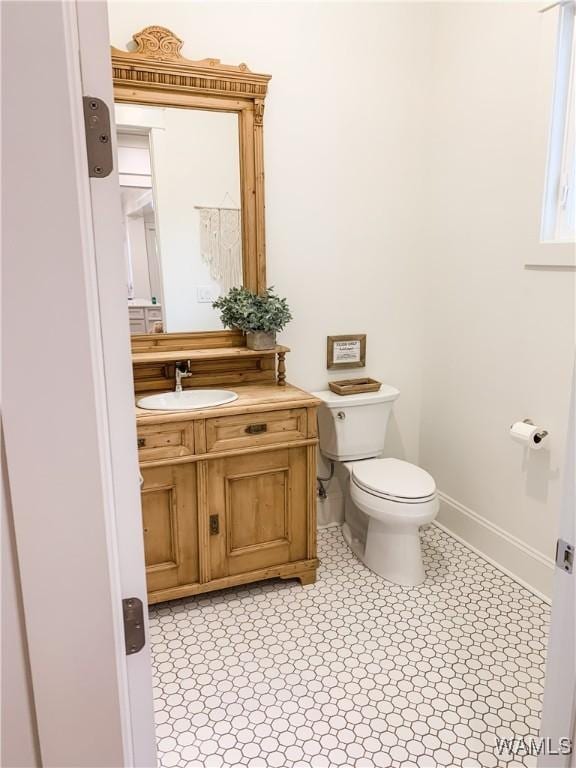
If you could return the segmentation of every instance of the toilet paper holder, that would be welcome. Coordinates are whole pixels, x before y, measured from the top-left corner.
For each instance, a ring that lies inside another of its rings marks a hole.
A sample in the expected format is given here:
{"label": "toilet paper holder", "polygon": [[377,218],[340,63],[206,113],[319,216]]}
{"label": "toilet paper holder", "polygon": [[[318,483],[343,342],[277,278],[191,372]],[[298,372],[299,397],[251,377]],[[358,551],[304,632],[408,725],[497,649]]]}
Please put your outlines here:
{"label": "toilet paper holder", "polygon": [[[542,430],[535,433],[534,442],[539,443],[550,433],[546,430]],[[522,422],[531,426],[534,426],[534,422],[530,419],[527,418],[522,420]],[[511,429],[512,427],[514,425],[511,425]]]}

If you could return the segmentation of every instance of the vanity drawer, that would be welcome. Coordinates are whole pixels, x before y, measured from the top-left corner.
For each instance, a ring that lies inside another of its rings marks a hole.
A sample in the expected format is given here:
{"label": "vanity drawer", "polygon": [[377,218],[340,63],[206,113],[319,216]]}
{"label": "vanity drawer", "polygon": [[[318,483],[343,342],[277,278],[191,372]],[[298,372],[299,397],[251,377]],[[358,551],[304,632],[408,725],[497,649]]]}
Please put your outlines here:
{"label": "vanity drawer", "polygon": [[145,316],[145,312],[144,308],[138,307],[129,307],[129,313],[130,319],[141,319],[143,320]]}
{"label": "vanity drawer", "polygon": [[306,439],[307,417],[306,408],[301,408],[206,419],[206,452],[212,452],[239,449],[252,446],[275,444]]}
{"label": "vanity drawer", "polygon": [[194,451],[193,421],[177,423],[158,424],[147,426],[139,426],[137,430],[139,461],[144,462],[167,458],[173,458],[192,455]]}
{"label": "vanity drawer", "polygon": [[146,324],[144,320],[135,319],[137,320],[130,319],[130,332],[133,334],[146,334]]}

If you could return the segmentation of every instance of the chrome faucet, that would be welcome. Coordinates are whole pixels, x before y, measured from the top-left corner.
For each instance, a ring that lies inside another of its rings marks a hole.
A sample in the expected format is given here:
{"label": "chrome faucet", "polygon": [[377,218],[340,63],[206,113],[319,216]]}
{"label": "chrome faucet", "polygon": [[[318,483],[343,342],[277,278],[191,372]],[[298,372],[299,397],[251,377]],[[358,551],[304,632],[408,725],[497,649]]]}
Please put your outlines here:
{"label": "chrome faucet", "polygon": [[190,360],[185,362],[177,362],[175,366],[175,392],[183,392],[182,379],[190,377],[193,375],[190,369]]}

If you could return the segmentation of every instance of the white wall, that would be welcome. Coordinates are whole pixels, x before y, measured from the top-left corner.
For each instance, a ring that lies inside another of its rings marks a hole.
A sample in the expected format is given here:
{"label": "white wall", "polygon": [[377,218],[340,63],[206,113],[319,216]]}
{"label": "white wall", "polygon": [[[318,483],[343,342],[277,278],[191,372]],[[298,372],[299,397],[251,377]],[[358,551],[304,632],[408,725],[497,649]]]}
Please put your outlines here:
{"label": "white wall", "polygon": [[[534,3],[435,4],[429,84],[429,104],[427,234],[421,255],[423,366],[420,461],[434,475],[441,490],[457,503],[445,503],[440,518],[449,527],[549,595],[558,515],[574,341],[574,279],[570,272],[525,270],[525,263],[570,262],[574,246],[538,244],[557,13],[539,14]],[[527,417],[551,431],[545,450],[529,454],[507,436],[510,423]]]}
{"label": "white wall", "polygon": [[[556,13],[538,15],[535,3],[238,3],[112,3],[110,9],[111,43],[124,48],[133,33],[148,24],[165,24],[185,40],[184,53],[192,58],[214,56],[272,74],[265,116],[268,281],[289,298],[295,319],[281,337],[293,350],[288,359],[289,380],[310,389],[323,388],[331,376],[324,367],[327,334],[363,332],[368,334],[366,373],[399,387],[401,393],[389,429],[387,453],[421,463],[433,473],[442,492],[457,502],[443,505],[442,522],[541,590],[549,592],[572,355],[574,297],[572,276],[563,272],[526,271],[524,263],[566,259],[568,246],[541,246],[538,242]],[[509,423],[528,416],[545,425],[551,433],[548,449],[528,457],[506,435]]]}

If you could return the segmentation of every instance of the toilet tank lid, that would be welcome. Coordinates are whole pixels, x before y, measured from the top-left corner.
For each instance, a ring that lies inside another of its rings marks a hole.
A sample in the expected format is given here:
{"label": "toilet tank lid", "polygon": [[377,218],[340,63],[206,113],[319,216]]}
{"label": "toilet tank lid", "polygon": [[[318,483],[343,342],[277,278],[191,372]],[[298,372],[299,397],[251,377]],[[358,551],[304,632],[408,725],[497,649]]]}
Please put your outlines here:
{"label": "toilet tank lid", "polygon": [[330,408],[339,409],[346,407],[375,404],[382,402],[387,402],[396,400],[400,394],[399,390],[389,385],[383,384],[379,391],[362,393],[351,395],[340,395],[329,390],[325,390],[313,392],[312,394],[323,401],[326,407]]}

